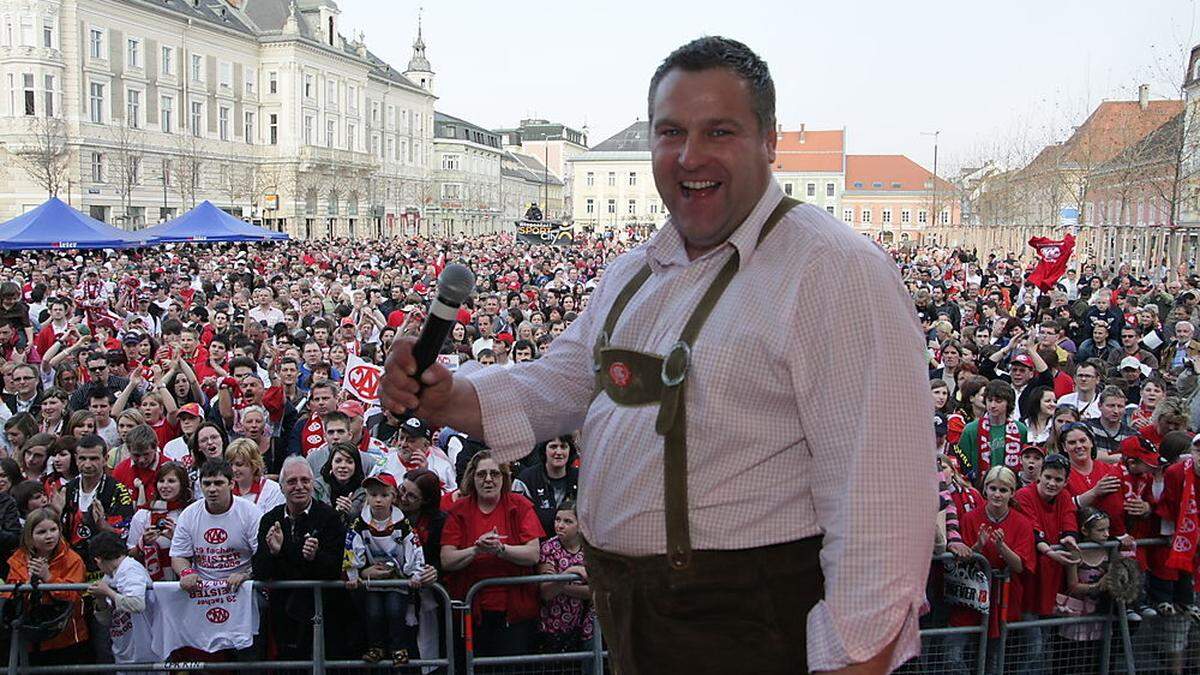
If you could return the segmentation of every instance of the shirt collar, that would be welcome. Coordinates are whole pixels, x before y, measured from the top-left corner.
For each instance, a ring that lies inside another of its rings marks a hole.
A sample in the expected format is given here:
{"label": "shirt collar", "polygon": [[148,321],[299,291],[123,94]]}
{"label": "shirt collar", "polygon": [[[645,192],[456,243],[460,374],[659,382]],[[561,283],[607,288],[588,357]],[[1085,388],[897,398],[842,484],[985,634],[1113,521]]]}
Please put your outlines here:
{"label": "shirt collar", "polygon": [[[302,511],[299,516],[307,516],[310,512],[312,508],[314,499],[310,498],[308,505]],[[293,517],[289,509],[285,503],[284,515],[286,520]]]}
{"label": "shirt collar", "polygon": [[762,195],[748,216],[722,245],[718,246],[694,261],[688,259],[683,239],[669,218],[649,242],[646,251],[646,260],[653,272],[657,273],[672,265],[686,266],[692,263],[717,255],[731,246],[739,253],[741,267],[748,264],[752,257],[756,248],[759,234],[768,217],[783,197],[783,191],[775,180],[771,179]]}

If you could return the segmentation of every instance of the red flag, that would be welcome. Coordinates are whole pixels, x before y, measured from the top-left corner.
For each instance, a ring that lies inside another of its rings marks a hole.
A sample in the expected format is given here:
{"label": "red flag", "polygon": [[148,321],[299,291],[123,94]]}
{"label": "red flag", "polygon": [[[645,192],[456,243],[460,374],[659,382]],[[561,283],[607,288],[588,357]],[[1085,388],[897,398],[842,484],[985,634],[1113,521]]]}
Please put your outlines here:
{"label": "red flag", "polygon": [[1034,248],[1039,261],[1036,267],[1027,279],[1044,292],[1053,289],[1056,283],[1065,273],[1067,265],[1075,244],[1075,237],[1069,233],[1063,240],[1053,240],[1043,237],[1032,237],[1029,241],[1029,245]]}

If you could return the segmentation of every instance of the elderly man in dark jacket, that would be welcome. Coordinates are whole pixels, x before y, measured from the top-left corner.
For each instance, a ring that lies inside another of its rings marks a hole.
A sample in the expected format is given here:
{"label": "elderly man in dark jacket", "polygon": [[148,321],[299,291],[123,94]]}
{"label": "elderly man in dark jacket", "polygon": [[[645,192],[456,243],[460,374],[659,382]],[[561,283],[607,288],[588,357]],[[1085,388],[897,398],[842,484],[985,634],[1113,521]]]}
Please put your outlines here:
{"label": "elderly man in dark jacket", "polygon": [[[254,578],[263,581],[296,580],[340,580],[346,533],[337,512],[330,506],[313,498],[314,477],[311,468],[303,457],[293,456],[284,461],[279,479],[287,501],[265,513],[260,522],[257,550],[252,560]],[[269,614],[270,626],[283,659],[308,659],[311,655],[314,611],[313,592],[309,589],[275,590],[269,592]],[[337,625],[330,618],[332,593],[325,591],[325,626]]]}

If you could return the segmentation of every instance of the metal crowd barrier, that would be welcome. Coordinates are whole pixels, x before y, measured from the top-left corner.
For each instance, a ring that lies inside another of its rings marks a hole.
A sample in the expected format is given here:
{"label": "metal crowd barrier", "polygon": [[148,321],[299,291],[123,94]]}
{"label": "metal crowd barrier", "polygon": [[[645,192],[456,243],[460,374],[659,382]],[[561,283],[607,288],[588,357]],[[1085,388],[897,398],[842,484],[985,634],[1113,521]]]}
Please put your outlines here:
{"label": "metal crowd barrier", "polygon": [[[163,662],[112,664],[76,664],[34,667],[25,664],[25,651],[20,639],[19,624],[14,626],[9,647],[8,673],[12,675],[50,673],[101,673],[123,671],[155,671],[162,672],[185,671],[231,670],[275,671],[308,669],[315,675],[324,675],[327,668],[344,669],[365,669],[385,667],[381,664],[373,664],[360,660],[329,660],[325,658],[324,597],[322,589],[347,590],[343,581],[254,581],[255,588],[264,588],[268,590],[289,590],[312,589],[314,601],[312,658],[308,660],[278,661],[259,660],[216,662]],[[444,651],[443,657],[436,659],[412,659],[406,668],[442,667],[447,675],[455,675],[452,600],[443,586],[435,584],[421,587],[431,589],[438,598],[446,628],[440,642]],[[408,588],[412,583],[405,579],[392,580],[364,580],[361,588]],[[38,589],[44,591],[66,590],[73,591],[86,591],[90,584],[38,584]],[[0,593],[33,590],[30,584],[0,584]]]}
{"label": "metal crowd barrier", "polygon": [[582,672],[584,666],[591,665],[588,671],[594,675],[604,675],[604,663],[607,653],[603,648],[603,641],[599,622],[593,612],[593,634],[590,651],[546,654],[499,656],[476,656],[474,640],[475,627],[471,608],[476,595],[490,587],[569,581],[583,581],[581,576],[574,574],[554,574],[495,578],[482,580],[470,587],[463,601],[454,603],[455,610],[463,612],[465,655],[464,665],[467,675],[475,675],[476,669],[492,666],[511,666],[516,668],[535,665],[579,662],[581,667],[576,672]]}
{"label": "metal crowd barrier", "polygon": [[[1110,612],[1077,617],[1051,617],[1015,622],[999,621],[1000,638],[988,640],[991,611],[981,614],[978,625],[921,629],[922,654],[898,671],[904,673],[1028,673],[1034,675],[1074,673],[1200,672],[1200,628],[1185,616],[1158,617],[1130,625],[1124,604],[1113,602]],[[575,663],[575,672],[603,675],[607,657],[599,624],[595,621],[590,650],[567,653],[491,656],[475,655],[475,628],[470,606],[480,592],[494,586],[582,580],[578,575],[538,575],[487,579],[471,587],[462,601],[453,601],[441,585],[434,586],[446,628],[440,642],[444,651],[443,659],[412,659],[408,668],[444,668],[447,675],[455,675],[455,627],[461,625],[466,675],[474,675],[479,670],[503,666],[506,672],[542,672],[542,668],[560,669]],[[343,581],[254,582],[267,589],[313,589],[314,595],[313,655],[309,661],[242,661],[218,663],[178,662],[126,664],[80,664],[33,668],[19,661],[24,652],[16,641],[10,648],[9,673],[101,673],[121,671],[167,672],[172,671],[241,670],[253,671],[306,670],[321,675],[328,669],[364,669],[385,667],[356,660],[325,661],[323,589],[345,589]],[[998,577],[1007,584],[1005,570],[993,571],[982,556],[974,553],[970,558],[981,564],[990,578]],[[407,580],[364,581],[365,588],[406,587]],[[87,590],[87,584],[40,584],[42,590]],[[1162,546],[1168,543],[1164,538],[1137,540],[1140,547]],[[31,589],[29,585],[0,585],[0,593]],[[966,648],[962,662],[955,663],[951,644]],[[1081,549],[1116,548],[1116,541],[1103,544],[1080,544]],[[948,553],[934,557],[934,564],[956,558]],[[992,603],[1004,601],[1003,590]],[[1044,639],[1038,648],[1035,633]]]}

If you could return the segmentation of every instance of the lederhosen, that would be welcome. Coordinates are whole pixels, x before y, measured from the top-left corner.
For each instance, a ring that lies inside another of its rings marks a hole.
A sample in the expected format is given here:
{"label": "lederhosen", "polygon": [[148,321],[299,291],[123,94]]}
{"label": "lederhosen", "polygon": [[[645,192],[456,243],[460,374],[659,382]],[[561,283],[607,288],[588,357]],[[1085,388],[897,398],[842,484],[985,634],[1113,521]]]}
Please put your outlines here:
{"label": "lederhosen", "polygon": [[[809,610],[823,597],[823,579],[819,564],[820,537],[740,551],[693,550],[690,536],[685,395],[692,349],[704,324],[738,270],[741,259],[735,249],[698,303],[676,342],[665,356],[611,346],[610,339],[623,310],[652,273],[645,264],[616,296],[595,343],[593,353],[597,395],[603,391],[619,407],[659,406],[655,428],[664,440],[663,468],[667,555],[628,557],[587,546],[587,564],[597,609],[616,671],[622,675],[665,672],[682,668],[688,673],[729,672],[785,673],[806,672],[804,628]],[[800,202],[784,197],[763,224],[755,246],[759,246],[788,211]]]}

